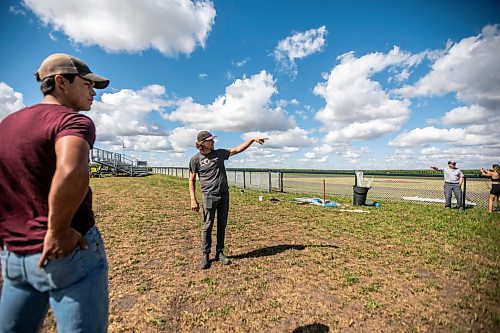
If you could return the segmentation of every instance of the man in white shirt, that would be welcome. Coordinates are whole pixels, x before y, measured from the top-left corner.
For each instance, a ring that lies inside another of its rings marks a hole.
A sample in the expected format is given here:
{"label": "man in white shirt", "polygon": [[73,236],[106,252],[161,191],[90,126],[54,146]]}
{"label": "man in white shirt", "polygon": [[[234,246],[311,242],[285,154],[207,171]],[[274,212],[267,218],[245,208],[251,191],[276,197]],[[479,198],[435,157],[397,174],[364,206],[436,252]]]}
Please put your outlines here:
{"label": "man in white shirt", "polygon": [[463,210],[462,190],[461,187],[463,183],[464,179],[464,175],[460,169],[456,167],[456,161],[450,160],[447,167],[443,168],[438,168],[432,165],[431,169],[438,171],[443,171],[444,177],[445,208],[451,208],[451,202],[452,192],[453,192],[457,201],[457,208]]}

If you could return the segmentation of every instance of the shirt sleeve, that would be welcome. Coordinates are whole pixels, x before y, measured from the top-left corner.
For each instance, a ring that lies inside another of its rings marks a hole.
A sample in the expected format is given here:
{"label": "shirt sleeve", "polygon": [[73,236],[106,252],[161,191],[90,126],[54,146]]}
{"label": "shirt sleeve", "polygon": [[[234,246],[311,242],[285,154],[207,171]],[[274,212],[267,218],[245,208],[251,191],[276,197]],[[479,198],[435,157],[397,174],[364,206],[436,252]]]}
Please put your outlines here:
{"label": "shirt sleeve", "polygon": [[196,155],[192,157],[189,164],[189,171],[192,173],[198,173],[198,166],[196,162],[197,160]]}
{"label": "shirt sleeve", "polygon": [[230,156],[230,151],[226,149],[220,149],[220,155],[224,160],[228,160],[228,159]]}
{"label": "shirt sleeve", "polygon": [[95,141],[96,136],[95,131],[95,126],[93,122],[89,117],[76,113],[67,113],[62,120],[55,138],[56,141],[62,137],[70,135],[79,137],[87,141],[91,150]]}

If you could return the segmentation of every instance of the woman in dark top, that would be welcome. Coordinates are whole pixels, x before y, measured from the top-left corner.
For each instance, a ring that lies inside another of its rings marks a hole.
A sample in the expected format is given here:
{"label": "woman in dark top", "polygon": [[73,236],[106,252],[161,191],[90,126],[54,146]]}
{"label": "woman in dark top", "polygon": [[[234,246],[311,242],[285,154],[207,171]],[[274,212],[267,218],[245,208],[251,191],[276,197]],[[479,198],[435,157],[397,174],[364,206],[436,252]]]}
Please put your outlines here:
{"label": "woman in dark top", "polygon": [[498,201],[500,196],[500,167],[498,164],[494,164],[492,170],[486,170],[482,168],[480,170],[483,176],[490,177],[491,177],[492,185],[489,196],[488,209],[489,213],[493,212],[493,206],[495,199]]}

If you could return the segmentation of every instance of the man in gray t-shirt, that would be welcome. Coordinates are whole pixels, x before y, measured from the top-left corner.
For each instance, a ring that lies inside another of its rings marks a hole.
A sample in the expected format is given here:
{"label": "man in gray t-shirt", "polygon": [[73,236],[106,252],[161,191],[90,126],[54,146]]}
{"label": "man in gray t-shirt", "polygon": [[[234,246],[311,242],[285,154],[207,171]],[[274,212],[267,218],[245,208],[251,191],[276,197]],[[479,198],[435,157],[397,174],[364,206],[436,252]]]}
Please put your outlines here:
{"label": "man in gray t-shirt", "polygon": [[431,167],[431,169],[438,171],[443,171],[444,176],[444,180],[445,208],[451,208],[451,202],[452,192],[453,192],[457,201],[457,206],[459,209],[463,209],[462,191],[461,187],[463,183],[464,176],[461,170],[456,167],[456,161],[449,160],[447,167],[443,168]]}
{"label": "man in gray t-shirt", "polygon": [[215,260],[220,261],[225,265],[230,264],[230,260],[223,254],[225,235],[225,230],[227,223],[229,208],[229,188],[224,163],[229,157],[242,152],[255,142],[262,144],[268,139],[260,137],[248,140],[236,147],[229,150],[223,149],[214,149],[214,137],[209,131],[200,131],[197,136],[196,148],[200,151],[191,158],[189,165],[190,174],[189,179],[189,188],[191,200],[191,210],[199,212],[199,205],[195,193],[196,175],[198,174],[202,196],[204,220],[202,235],[202,256],[201,269],[207,269],[210,265],[209,255],[211,248],[212,239],[211,234],[216,214],[217,216],[217,239]]}

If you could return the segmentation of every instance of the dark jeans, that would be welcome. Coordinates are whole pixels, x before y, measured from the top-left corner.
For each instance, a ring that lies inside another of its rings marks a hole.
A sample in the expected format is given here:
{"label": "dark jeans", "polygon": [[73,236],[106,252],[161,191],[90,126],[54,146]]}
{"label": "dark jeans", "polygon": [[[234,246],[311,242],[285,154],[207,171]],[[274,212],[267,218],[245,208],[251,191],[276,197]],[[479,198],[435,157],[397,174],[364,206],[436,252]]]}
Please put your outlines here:
{"label": "dark jeans", "polygon": [[445,207],[451,207],[451,202],[452,192],[453,192],[457,201],[457,207],[462,208],[462,192],[461,188],[459,184],[447,183],[445,182],[444,186],[445,202]]}
{"label": "dark jeans", "polygon": [[224,248],[225,232],[228,218],[229,206],[229,192],[219,195],[203,195],[203,203],[204,221],[202,235],[202,249],[203,253],[210,253],[212,241],[212,230],[214,223],[215,217],[217,214],[217,237],[216,252],[222,252]]}

